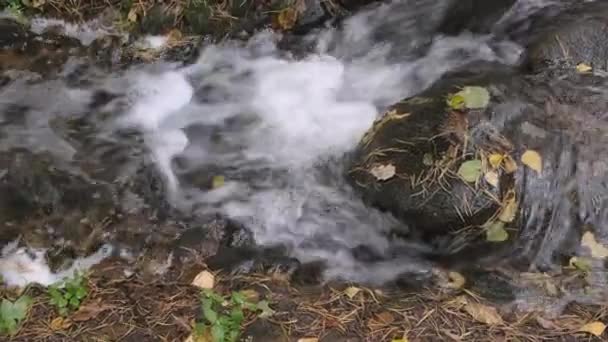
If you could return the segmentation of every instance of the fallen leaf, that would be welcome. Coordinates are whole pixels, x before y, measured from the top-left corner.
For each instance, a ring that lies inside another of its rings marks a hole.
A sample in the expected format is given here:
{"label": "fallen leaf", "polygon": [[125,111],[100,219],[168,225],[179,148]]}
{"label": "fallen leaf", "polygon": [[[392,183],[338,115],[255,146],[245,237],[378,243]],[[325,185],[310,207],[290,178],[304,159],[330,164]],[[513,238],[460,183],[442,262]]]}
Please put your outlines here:
{"label": "fallen leaf", "polygon": [[484,174],[484,178],[486,182],[494,187],[498,187],[499,181],[499,176],[497,172],[495,171],[489,171]]}
{"label": "fallen leaf", "polygon": [[542,172],[542,158],[539,153],[533,150],[526,150],[521,157],[521,159],[522,163],[527,166],[534,170],[539,174],[543,173]]}
{"label": "fallen leaf", "polygon": [[592,265],[590,260],[586,258],[580,257],[578,257],[574,256],[576,257],[571,257],[569,261],[569,266],[575,268],[579,270],[587,273],[591,271],[592,269]]}
{"label": "fallen leaf", "polygon": [[137,9],[136,7],[132,7],[129,11],[127,16],[127,20],[132,23],[136,22],[138,18]]}
{"label": "fallen leaf", "polygon": [[505,223],[501,221],[495,221],[490,224],[486,230],[486,240],[490,242],[502,242],[507,241],[509,237],[508,233],[505,229]]}
{"label": "fallen leaf", "polygon": [[583,234],[581,242],[581,245],[589,249],[592,257],[600,259],[608,257],[608,248],[602,245],[597,242],[593,233],[589,231]]}
{"label": "fallen leaf", "polygon": [[496,308],[478,303],[467,301],[467,303],[465,306],[465,311],[471,315],[476,321],[490,325],[496,325],[503,324],[503,320],[501,316],[497,312]]}
{"label": "fallen leaf", "polygon": [[312,337],[304,337],[306,338],[301,338],[296,341],[298,342],[318,342],[319,340],[318,338]]}
{"label": "fallen leaf", "polygon": [[[455,104],[460,105],[460,97],[464,103],[464,107],[471,109],[478,109],[485,108],[489,104],[490,96],[488,90],[482,87],[476,86],[467,86],[460,91],[454,94],[453,98],[457,98],[459,102]],[[451,107],[455,109],[459,109],[461,108]]]}
{"label": "fallen leaf", "polygon": [[457,272],[452,271],[447,274],[450,280],[450,281],[447,285],[447,287],[454,289],[458,289],[462,288],[465,284],[466,282],[466,278],[461,274]]}
{"label": "fallen leaf", "polygon": [[256,303],[259,301],[260,295],[258,292],[252,289],[248,289],[240,291],[244,298],[249,302]]}
{"label": "fallen leaf", "polygon": [[220,187],[224,186],[225,182],[225,177],[220,175],[216,175],[218,176],[214,176],[212,180],[212,189],[216,189]]}
{"label": "fallen leaf", "polygon": [[503,200],[502,207],[498,217],[499,220],[506,223],[511,223],[515,219],[518,209],[518,205],[514,190],[508,191]]}
{"label": "fallen leaf", "polygon": [[591,71],[592,71],[593,68],[589,65],[585,63],[579,63],[576,67],[577,72],[582,73],[587,73]]}
{"label": "fallen leaf", "polygon": [[287,8],[282,10],[277,14],[276,19],[276,23],[279,29],[288,30],[294,27],[297,20],[298,14],[295,8]]}
{"label": "fallen leaf", "polygon": [[454,94],[454,95],[449,96],[447,102],[448,105],[451,109],[460,110],[465,108],[465,101],[464,97],[458,94]]}
{"label": "fallen leaf", "polygon": [[211,289],[214,287],[215,277],[211,272],[207,271],[202,271],[195,277],[191,284],[199,288],[204,289]]}
{"label": "fallen leaf", "polygon": [[95,317],[102,312],[111,308],[111,306],[102,304],[100,299],[94,302],[90,302],[85,305],[81,306],[71,317],[71,321],[78,322],[87,321]]}
{"label": "fallen leaf", "polygon": [[71,321],[60,316],[56,318],[51,321],[50,326],[51,330],[56,331],[64,330],[70,327],[71,325]]}
{"label": "fallen leaf", "polygon": [[33,0],[31,3],[31,5],[32,7],[37,9],[40,8],[46,4],[46,0]]}
{"label": "fallen leaf", "polygon": [[536,316],[535,318],[537,323],[543,328],[545,329],[558,330],[559,328],[554,322],[546,319],[540,316]]}
{"label": "fallen leaf", "polygon": [[472,183],[477,181],[481,174],[482,165],[481,160],[470,160],[462,163],[458,171],[458,175],[463,178],[467,182]]}
{"label": "fallen leaf", "polygon": [[507,155],[503,158],[504,165],[504,169],[507,174],[511,174],[515,172],[516,171],[518,167],[516,162],[515,161],[511,156]]}
{"label": "fallen leaf", "polygon": [[385,324],[390,324],[394,322],[395,321],[395,317],[389,312],[387,311],[385,311],[381,313],[376,315],[377,320]]}
{"label": "fallen leaf", "polygon": [[600,337],[606,329],[606,325],[603,323],[599,321],[594,321],[596,322],[591,322],[584,325],[577,331],[582,332],[584,332],[589,333],[597,337]]}
{"label": "fallen leaf", "polygon": [[502,163],[505,157],[504,155],[496,153],[492,153],[494,154],[490,154],[488,158],[489,163],[493,169],[498,169]]}
{"label": "fallen leaf", "polygon": [[361,290],[360,288],[351,286],[344,290],[344,294],[351,299],[353,299]]}
{"label": "fallen leaf", "polygon": [[409,342],[407,338],[403,337],[405,338],[393,339],[392,342]]}
{"label": "fallen leaf", "polygon": [[386,164],[388,165],[378,165],[374,167],[370,170],[370,173],[378,180],[382,181],[387,180],[395,176],[396,170],[395,166],[391,164]]}
{"label": "fallen leaf", "polygon": [[423,164],[427,166],[432,166],[434,162],[433,157],[431,154],[427,153],[426,152],[423,156]]}

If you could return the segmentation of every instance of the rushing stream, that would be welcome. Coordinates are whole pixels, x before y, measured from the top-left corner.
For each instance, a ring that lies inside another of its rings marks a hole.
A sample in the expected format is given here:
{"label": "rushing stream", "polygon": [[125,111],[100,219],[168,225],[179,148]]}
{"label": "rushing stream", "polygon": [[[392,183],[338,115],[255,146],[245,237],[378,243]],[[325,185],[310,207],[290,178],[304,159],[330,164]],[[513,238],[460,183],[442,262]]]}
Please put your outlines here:
{"label": "rushing stream", "polygon": [[[325,277],[380,284],[404,274],[429,275],[433,265],[419,255],[433,251],[429,245],[392,237],[394,228],[409,229],[391,215],[366,206],[345,179],[345,161],[365,132],[388,106],[424,90],[446,73],[474,64],[511,66],[518,64],[525,48],[514,37],[521,33],[528,17],[560,1],[521,0],[496,23],[494,33],[461,33],[455,36],[445,36],[434,32],[448,9],[441,2],[408,0],[379,5],[356,14],[337,27],[318,30],[297,41],[294,53],[277,47],[281,37],[273,32],[260,32],[247,41],[232,41],[203,47],[197,60],[187,65],[164,62],[134,66],[109,74],[75,57],[66,62],[60,77],[40,80],[33,72],[8,70],[13,80],[0,88],[0,150],[9,151],[18,148],[51,154],[57,164],[73,173],[103,184],[126,178],[135,171],[129,159],[135,156],[149,158],[163,175],[170,203],[181,211],[195,215],[219,213],[240,223],[252,231],[256,243],[263,246],[286,245],[290,255],[303,262],[323,261],[326,265]],[[65,118],[87,123],[76,130],[62,123]],[[378,257],[368,260],[352,252],[361,248]],[[221,186],[209,189],[209,179],[223,177]],[[83,171],[82,165],[102,166],[99,173]],[[605,224],[606,217],[597,221]]]}

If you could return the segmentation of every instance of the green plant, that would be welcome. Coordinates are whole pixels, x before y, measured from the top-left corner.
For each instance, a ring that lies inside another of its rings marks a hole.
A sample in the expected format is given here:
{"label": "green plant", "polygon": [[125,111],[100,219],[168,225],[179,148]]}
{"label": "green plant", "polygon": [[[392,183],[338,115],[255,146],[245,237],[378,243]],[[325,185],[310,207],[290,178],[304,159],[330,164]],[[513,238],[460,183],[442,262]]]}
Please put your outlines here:
{"label": "green plant", "polygon": [[48,293],[50,297],[50,303],[55,306],[60,315],[67,316],[70,311],[75,311],[80,307],[81,303],[86,297],[88,294],[88,288],[86,282],[86,278],[80,274],[75,274],[72,278],[68,278],[58,284],[51,285],[48,289]]}
{"label": "green plant", "polygon": [[198,322],[195,327],[195,335],[200,337],[205,336],[211,337],[213,342],[233,342],[237,341],[241,331],[241,325],[244,320],[247,311],[258,315],[258,317],[270,317],[274,312],[269,306],[268,301],[261,301],[254,303],[247,300],[245,294],[238,292],[232,292],[231,296],[223,296],[218,294],[211,290],[203,290],[201,297],[201,304],[203,316],[203,322]]}
{"label": "green plant", "polygon": [[15,301],[12,302],[4,298],[0,304],[0,334],[8,334],[12,335],[16,333],[21,323],[25,318],[33,300],[29,297],[24,295]]}

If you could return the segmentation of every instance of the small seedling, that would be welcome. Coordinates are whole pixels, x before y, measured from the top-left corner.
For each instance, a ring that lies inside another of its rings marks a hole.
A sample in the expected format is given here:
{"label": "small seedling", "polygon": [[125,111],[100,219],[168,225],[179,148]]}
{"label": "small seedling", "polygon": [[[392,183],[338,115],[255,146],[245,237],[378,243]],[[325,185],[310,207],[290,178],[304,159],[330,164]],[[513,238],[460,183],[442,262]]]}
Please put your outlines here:
{"label": "small seedling", "polygon": [[269,306],[267,301],[260,301],[256,303],[252,303],[248,301],[243,293],[237,292],[233,292],[230,297],[220,295],[211,290],[203,290],[201,297],[201,303],[203,315],[203,322],[197,322],[194,333],[198,336],[210,336],[214,342],[237,342],[241,331],[241,325],[245,317],[246,312],[254,313],[261,317],[266,317],[271,316],[274,312]]}
{"label": "small seedling", "polygon": [[50,303],[55,306],[59,314],[63,316],[67,316],[72,311],[78,310],[82,302],[88,294],[88,290],[85,277],[80,274],[75,274],[72,278],[68,278],[61,283],[52,285],[48,289],[48,293],[51,298]]}
{"label": "small seedling", "polygon": [[17,301],[12,302],[4,298],[0,304],[0,335],[4,335],[8,334],[13,335],[17,332],[21,323],[26,317],[32,302],[31,298],[23,294]]}

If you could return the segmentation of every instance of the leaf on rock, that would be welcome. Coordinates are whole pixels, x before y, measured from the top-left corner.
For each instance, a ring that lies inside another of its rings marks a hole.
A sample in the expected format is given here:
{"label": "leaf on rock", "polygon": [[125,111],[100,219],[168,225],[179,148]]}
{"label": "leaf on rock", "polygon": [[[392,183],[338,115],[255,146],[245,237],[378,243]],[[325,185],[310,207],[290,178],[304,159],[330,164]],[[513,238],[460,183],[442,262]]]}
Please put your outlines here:
{"label": "leaf on rock", "polygon": [[215,277],[211,272],[207,271],[202,271],[194,278],[191,284],[199,288],[204,289],[212,289],[214,286],[215,281]]}
{"label": "leaf on rock", "polygon": [[[464,107],[471,109],[480,109],[485,108],[489,104],[490,96],[489,92],[486,88],[477,86],[467,86],[453,96],[454,98],[459,97],[463,98],[464,103]],[[458,107],[454,109],[459,109]]]}
{"label": "leaf on rock", "polygon": [[502,163],[505,157],[504,155],[497,153],[492,153],[494,154],[490,154],[488,158],[489,163],[493,169],[498,169]]}
{"label": "leaf on rock", "polygon": [[470,160],[462,163],[458,171],[458,175],[463,178],[466,182],[473,183],[477,181],[480,177],[482,168],[482,164],[481,160]]}
{"label": "leaf on rock", "polygon": [[465,108],[465,101],[464,97],[457,93],[452,95],[448,97],[447,102],[449,108],[456,110],[460,110]]}
{"label": "leaf on rock", "polygon": [[577,269],[586,273],[590,272],[592,269],[592,265],[590,260],[586,258],[580,257],[575,257],[577,256],[570,258],[569,262],[569,266]]}
{"label": "leaf on rock", "polygon": [[468,301],[464,308],[476,321],[490,325],[498,325],[503,324],[503,320],[497,311],[496,308],[478,303],[469,301]]}
{"label": "leaf on rock", "polygon": [[576,67],[577,72],[582,73],[587,73],[591,72],[593,68],[588,64],[584,63],[579,63]]}
{"label": "leaf on rock", "polygon": [[579,332],[585,332],[593,335],[597,337],[600,337],[606,329],[606,325],[603,323],[599,321],[596,321],[585,324],[579,330]]}
{"label": "leaf on rock", "polygon": [[214,176],[212,180],[212,189],[216,189],[220,187],[224,186],[225,182],[225,177],[221,175],[216,175],[218,176]]}
{"label": "leaf on rock", "polygon": [[505,229],[505,223],[501,221],[495,221],[490,224],[486,230],[486,240],[490,242],[502,242],[507,241],[509,237],[508,233]]}
{"label": "leaf on rock", "polygon": [[509,174],[511,174],[515,172],[516,171],[518,167],[516,162],[515,161],[511,156],[507,155],[505,155],[503,160],[504,164],[504,168],[506,173]]}
{"label": "leaf on rock", "polygon": [[542,159],[541,155],[537,152],[533,150],[526,150],[521,157],[521,159],[522,163],[527,166],[534,170],[539,174],[543,173],[542,172]]}
{"label": "leaf on rock", "polygon": [[351,299],[353,299],[361,290],[360,288],[351,286],[352,287],[349,287],[344,290],[344,294]]}
{"label": "leaf on rock", "polygon": [[494,187],[498,187],[499,183],[499,176],[497,172],[495,171],[489,171],[484,174],[484,178],[486,182]]}
{"label": "leaf on rock", "polygon": [[503,200],[502,207],[498,217],[499,220],[506,223],[511,223],[515,219],[518,209],[518,205],[515,194],[514,190],[510,190],[505,196]]}
{"label": "leaf on rock", "polygon": [[378,165],[374,167],[370,170],[370,172],[377,180],[384,181],[390,179],[395,176],[396,172],[396,169],[394,165],[390,164],[385,164],[387,165]]}
{"label": "leaf on rock", "polygon": [[600,259],[608,257],[608,248],[604,246],[597,242],[595,237],[592,232],[588,231],[583,234],[581,242],[581,245],[589,249],[592,257]]}

